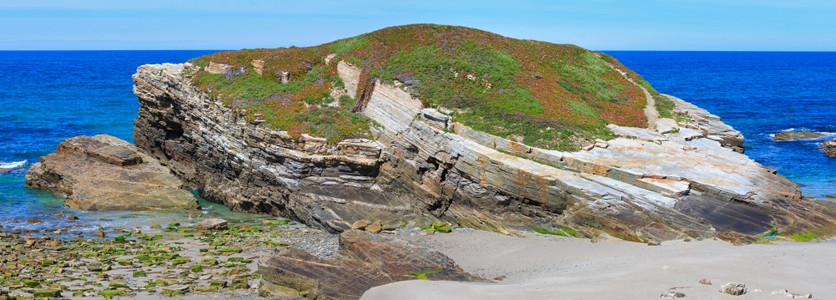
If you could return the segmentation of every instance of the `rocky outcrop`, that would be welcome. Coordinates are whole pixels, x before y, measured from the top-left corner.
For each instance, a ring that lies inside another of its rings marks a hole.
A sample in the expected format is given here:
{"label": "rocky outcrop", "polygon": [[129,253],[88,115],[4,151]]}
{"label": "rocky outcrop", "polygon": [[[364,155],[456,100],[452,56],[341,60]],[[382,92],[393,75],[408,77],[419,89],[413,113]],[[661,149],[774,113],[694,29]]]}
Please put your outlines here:
{"label": "rocky outcrop", "polygon": [[350,230],[340,234],[339,249],[334,258],[323,260],[305,252],[294,248],[284,248],[278,255],[262,257],[259,263],[259,270],[262,276],[260,295],[265,296],[292,297],[303,297],[313,299],[358,299],[367,290],[373,287],[399,281],[419,279],[430,280],[471,281],[483,280],[465,272],[451,259],[437,251],[412,245],[405,242],[357,230]]}
{"label": "rocky outcrop", "polygon": [[[539,149],[474,130],[453,121],[441,110],[426,108],[405,89],[374,81],[367,97],[353,108],[381,125],[373,129],[375,140],[346,140],[336,144],[305,135],[298,138],[244,118],[242,113],[199,91],[190,83],[188,65],[143,65],[133,77],[141,107],[134,134],[136,145],[158,158],[190,186],[197,187],[204,198],[225,204],[235,210],[280,215],[333,231],[345,231],[358,220],[380,220],[384,224],[413,224],[440,218],[458,225],[507,232],[508,228],[545,227],[570,227],[580,234],[592,237],[605,233],[626,239],[639,241],[712,236],[743,242],[773,227],[795,231],[816,228],[826,231],[833,227],[833,214],[824,204],[803,198],[794,183],[729,148],[742,152],[742,135],[717,117],[675,98],[676,110],[687,117],[681,120],[659,119],[656,130],[610,126],[620,138],[596,143],[583,152],[569,153]],[[360,70],[344,62],[335,62],[348,91],[356,90]]]}
{"label": "rocky outcrop", "polygon": [[836,139],[828,141],[827,141],[822,144],[822,148],[826,155],[830,157],[836,157]]}
{"label": "rocky outcrop", "polygon": [[25,178],[26,186],[41,189],[66,198],[65,206],[86,210],[141,210],[197,208],[197,201],[190,192],[180,189],[182,183],[154,158],[140,152],[131,144],[108,135],[98,135],[93,137],[81,136],[64,140],[57,146],[56,153],[41,157],[40,162],[33,164]]}
{"label": "rocky outcrop", "polygon": [[712,114],[705,110],[683,100],[672,96],[665,95],[674,102],[675,106],[674,111],[680,116],[685,118],[676,123],[683,127],[698,130],[703,132],[704,138],[716,141],[723,146],[740,153],[744,153],[743,144],[745,139],[741,132],[722,122],[721,118]]}

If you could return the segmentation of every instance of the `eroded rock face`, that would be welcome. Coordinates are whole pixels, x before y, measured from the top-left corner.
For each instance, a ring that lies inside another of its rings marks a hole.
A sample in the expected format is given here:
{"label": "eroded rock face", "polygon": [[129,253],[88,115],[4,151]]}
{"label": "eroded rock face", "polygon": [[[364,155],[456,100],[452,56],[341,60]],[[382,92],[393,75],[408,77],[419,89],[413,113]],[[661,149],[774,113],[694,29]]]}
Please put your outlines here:
{"label": "eroded rock face", "polygon": [[[662,130],[610,126],[619,137],[575,154],[538,149],[471,129],[432,109],[427,109],[404,88],[375,82],[370,97],[355,106],[355,110],[383,125],[374,129],[375,140],[346,140],[334,145],[306,135],[295,139],[283,131],[271,130],[199,92],[183,74],[184,65],[163,64],[141,66],[133,78],[141,106],[134,133],[136,144],[161,160],[190,186],[198,187],[202,196],[240,211],[268,213],[291,218],[333,231],[345,231],[358,220],[381,220],[382,224],[413,224],[438,218],[464,226],[504,232],[509,228],[568,227],[585,236],[598,236],[601,232],[634,241],[716,236],[733,241],[745,241],[773,227],[793,226],[794,230],[833,228],[833,213],[821,203],[803,199],[795,184],[741,154],[742,135],[707,112],[676,98],[677,109],[691,119],[680,122],[668,119],[659,120]],[[343,62],[335,62],[349,95],[356,91],[360,70]]]}
{"label": "eroded rock face", "polygon": [[65,203],[69,207],[87,210],[140,210],[197,208],[197,201],[190,192],[180,189],[182,182],[153,157],[143,154],[131,144],[108,135],[98,135],[93,137],[81,136],[64,140],[57,146],[56,153],[41,157],[40,162],[33,165],[25,177],[26,186],[41,189],[66,198]]}
{"label": "eroded rock face", "polygon": [[262,257],[259,262],[259,270],[262,276],[261,295],[296,297],[302,296],[313,299],[359,299],[365,291],[373,287],[393,282],[416,279],[462,281],[477,281],[482,279],[465,272],[451,259],[437,251],[412,245],[405,242],[357,230],[351,230],[341,233],[340,238],[339,250],[334,258],[326,260],[321,259],[295,248],[286,248],[276,255]]}
{"label": "eroded rock face", "polygon": [[827,141],[822,144],[822,148],[826,155],[830,157],[836,157],[836,139],[828,141]]}

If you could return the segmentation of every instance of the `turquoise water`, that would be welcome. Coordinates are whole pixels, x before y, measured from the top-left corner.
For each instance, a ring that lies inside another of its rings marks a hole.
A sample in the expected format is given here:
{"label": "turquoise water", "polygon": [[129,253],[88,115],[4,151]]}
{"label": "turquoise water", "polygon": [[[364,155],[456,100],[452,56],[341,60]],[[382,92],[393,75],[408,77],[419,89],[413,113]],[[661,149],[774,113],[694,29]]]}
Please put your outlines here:
{"label": "turquoise water", "polygon": [[[64,208],[61,199],[46,193],[24,187],[24,175],[29,166],[41,156],[52,152],[60,141],[73,136],[106,133],[130,141],[138,106],[130,77],[140,65],[148,63],[179,62],[214,51],[0,51],[0,169],[13,168],[9,173],[0,173],[0,224],[4,229],[47,230],[66,227],[78,232],[89,234],[101,226],[108,228],[124,227],[133,224],[165,223],[169,219],[180,221],[188,220],[188,213],[83,212]],[[720,116],[728,123],[743,132],[747,139],[746,152],[757,161],[776,169],[779,173],[803,185],[804,195],[820,197],[826,194],[836,194],[836,159],[827,158],[818,150],[817,141],[779,143],[771,140],[770,135],[787,129],[836,132],[836,53],[665,52],[608,52],[641,74],[659,90],[697,104]],[[224,216],[233,221],[245,221],[255,216],[231,213],[221,205],[201,202],[207,214]],[[79,216],[83,222],[69,222],[63,217],[52,217],[57,212]],[[26,219],[42,219],[44,223],[28,224]]]}

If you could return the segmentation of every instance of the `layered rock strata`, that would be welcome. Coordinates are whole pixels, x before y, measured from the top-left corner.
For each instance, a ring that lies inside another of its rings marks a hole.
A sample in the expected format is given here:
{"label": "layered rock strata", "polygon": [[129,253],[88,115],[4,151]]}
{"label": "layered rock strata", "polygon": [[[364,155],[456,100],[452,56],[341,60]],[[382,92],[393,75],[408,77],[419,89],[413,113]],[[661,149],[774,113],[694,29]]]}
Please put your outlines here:
{"label": "layered rock strata", "polygon": [[[228,107],[195,88],[188,77],[190,64],[143,65],[133,77],[141,106],[134,134],[136,145],[156,157],[191,186],[198,187],[202,196],[240,211],[267,213],[292,218],[333,231],[345,231],[357,220],[381,220],[383,224],[409,224],[439,218],[464,226],[504,232],[520,227],[568,227],[582,235],[597,236],[602,232],[635,241],[717,236],[738,242],[773,228],[799,230],[833,228],[833,214],[823,204],[803,198],[795,184],[737,152],[742,152],[742,135],[712,115],[681,100],[673,99],[681,120],[659,119],[656,130],[609,126],[621,138],[595,143],[582,152],[568,153],[539,149],[470,129],[438,110],[425,107],[402,88],[374,81],[372,92],[358,112],[381,124],[374,129],[375,140],[346,140],[336,144],[305,135],[295,138],[285,132],[268,128],[262,122],[248,121],[242,112]],[[356,89],[361,70],[341,61],[337,68],[349,93]]]}
{"label": "layered rock strata", "polygon": [[98,135],[93,137],[81,136],[64,140],[58,145],[55,153],[41,157],[40,162],[33,164],[25,178],[26,186],[41,189],[66,198],[65,203],[68,207],[86,210],[140,210],[198,208],[197,201],[189,191],[181,189],[182,182],[154,158],[141,152],[134,146],[127,142],[108,135]]}
{"label": "layered rock strata", "polygon": [[291,297],[303,297],[313,299],[358,299],[367,290],[373,287],[399,281],[419,279],[430,280],[469,281],[482,281],[482,279],[463,271],[453,260],[437,251],[412,245],[405,242],[358,230],[350,230],[340,234],[339,249],[334,258],[323,260],[296,248],[285,248],[276,255],[262,257],[259,262],[259,270],[262,276],[260,295]]}

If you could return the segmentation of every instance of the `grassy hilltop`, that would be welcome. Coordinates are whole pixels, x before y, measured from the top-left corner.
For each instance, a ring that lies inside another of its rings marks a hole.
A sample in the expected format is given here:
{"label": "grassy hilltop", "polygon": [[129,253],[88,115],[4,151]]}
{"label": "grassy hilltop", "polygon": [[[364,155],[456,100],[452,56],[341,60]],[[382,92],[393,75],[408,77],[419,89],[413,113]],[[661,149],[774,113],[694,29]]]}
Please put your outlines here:
{"label": "grassy hilltop", "polygon": [[[647,121],[642,109],[647,101],[638,83],[655,95],[662,116],[668,115],[669,103],[638,75],[610,56],[571,45],[510,38],[471,28],[425,24],[391,27],[317,46],[304,48],[252,49],[216,53],[193,59],[192,63],[204,67],[210,62],[227,64],[240,71],[234,74],[211,74],[202,68],[192,77],[197,86],[234,108],[245,109],[250,119],[259,113],[270,126],[296,134],[309,133],[335,142],[349,137],[369,137],[371,121],[357,114],[365,96],[369,97],[375,78],[385,83],[404,82],[427,107],[445,107],[454,111],[454,120],[482,131],[549,149],[574,150],[591,138],[610,138],[612,134],[605,126],[609,123],[627,126],[645,127]],[[333,88],[343,89],[344,85],[337,73],[337,64],[341,60],[362,69],[357,95],[343,95],[334,99]],[[261,75],[254,71],[254,60],[264,61]],[[288,81],[281,83],[282,73],[290,75]],[[330,53],[336,56],[326,64],[325,59]]]}

